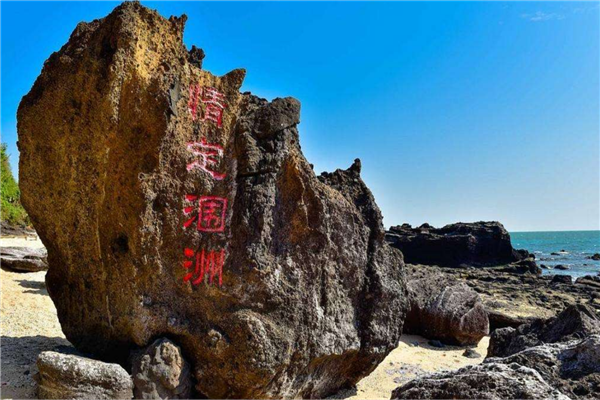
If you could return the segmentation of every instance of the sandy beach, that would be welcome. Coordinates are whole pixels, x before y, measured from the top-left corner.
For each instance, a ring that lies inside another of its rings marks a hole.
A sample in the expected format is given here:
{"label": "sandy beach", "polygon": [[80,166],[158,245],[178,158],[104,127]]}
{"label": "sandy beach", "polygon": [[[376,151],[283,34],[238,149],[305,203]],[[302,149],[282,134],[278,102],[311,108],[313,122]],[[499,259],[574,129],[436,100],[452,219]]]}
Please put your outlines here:
{"label": "sandy beach", "polygon": [[[18,273],[0,270],[2,304],[0,317],[2,329],[1,345],[2,353],[1,362],[2,370],[1,385],[3,399],[16,398],[30,399],[36,398],[34,377],[37,372],[36,361],[38,354],[43,351],[59,349],[63,346],[71,346],[62,333],[54,305],[47,292],[44,281],[46,272],[28,273]],[[471,360],[462,355],[466,347],[447,346],[443,348],[436,348],[427,344],[428,340],[417,335],[404,335],[398,346],[371,374],[360,381],[355,389],[339,393],[332,398],[367,399],[389,399],[392,390],[414,377],[438,371],[458,369],[467,365],[480,363],[485,356],[489,338],[482,339],[475,350],[483,357]],[[16,246],[43,247],[41,241],[21,238],[1,238],[0,243],[1,247]]]}

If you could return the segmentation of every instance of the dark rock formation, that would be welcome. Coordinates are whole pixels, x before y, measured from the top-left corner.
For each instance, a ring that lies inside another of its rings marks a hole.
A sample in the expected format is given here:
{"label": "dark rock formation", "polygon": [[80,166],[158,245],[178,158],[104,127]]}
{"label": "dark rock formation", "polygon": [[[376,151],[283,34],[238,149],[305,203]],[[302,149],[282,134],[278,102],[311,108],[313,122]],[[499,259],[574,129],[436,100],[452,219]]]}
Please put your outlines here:
{"label": "dark rock formation", "polygon": [[18,272],[34,272],[43,271],[48,269],[47,258],[47,254],[45,249],[38,249],[27,247],[0,247],[0,263],[2,268]]}
{"label": "dark rock formation", "polygon": [[593,254],[594,255],[588,257],[588,259],[595,260],[597,261],[600,260],[600,253],[597,253]]}
{"label": "dark rock formation", "polygon": [[404,328],[404,333],[420,334],[427,338],[437,339],[449,344],[469,345],[478,343],[489,331],[488,315],[478,294],[464,283],[458,281],[431,268],[416,266],[408,266],[407,283],[409,298],[409,311],[406,318]]}
{"label": "dark rock formation", "polygon": [[551,281],[551,283],[570,284],[572,284],[573,283],[572,276],[568,275],[554,275]]}
{"label": "dark rock formation", "polygon": [[183,357],[180,347],[167,339],[158,339],[144,350],[134,354],[132,358],[132,375],[134,386],[134,395],[136,399],[189,399],[193,384],[189,365]]}
{"label": "dark rock formation", "polygon": [[507,264],[532,257],[526,250],[514,250],[510,241],[510,236],[500,222],[478,222],[476,223],[457,223],[448,225],[442,228],[434,228],[427,224],[413,229],[408,224],[392,227],[386,234],[386,240],[393,246],[401,250],[406,263],[417,264],[436,265],[446,267],[459,267],[464,265],[475,266],[491,266]]}
{"label": "dark rock formation", "polygon": [[509,365],[514,363],[537,370],[544,380],[553,387],[559,390],[565,395],[571,398],[600,399],[600,335],[592,335],[581,340],[576,340],[563,343],[545,344],[535,347],[531,347],[506,358],[500,359],[496,358],[486,359],[485,363],[494,363],[501,362]]}
{"label": "dark rock formation", "polygon": [[493,400],[516,399],[545,399],[568,400],[568,398],[555,389],[544,380],[536,370],[516,364],[488,363],[463,368],[456,371],[435,374],[415,379],[401,386],[393,391],[390,399],[488,399]]}
{"label": "dark rock formation", "polygon": [[39,354],[37,363],[39,374],[37,378],[38,382],[38,398],[43,399],[130,399],[133,397],[131,377],[120,365],[105,363],[100,361],[71,354],[65,354],[49,351]]}
{"label": "dark rock formation", "polygon": [[515,329],[511,328],[498,329],[492,333],[488,350],[488,357],[506,357],[521,351],[527,348],[539,345],[543,343],[550,343],[563,342],[588,336],[596,333],[600,334],[600,317],[590,306],[579,304],[570,306],[554,318],[536,321],[530,324],[524,324]]}
{"label": "dark rock formation", "polygon": [[359,165],[317,178],[300,150],[298,129],[300,102],[290,98],[267,101],[238,91],[246,72],[237,69],[219,78],[197,67],[201,53],[189,54],[182,42],[185,17],[167,19],[135,2],[121,4],[106,18],[78,25],[67,44],[49,58],[30,92],[22,100],[18,112],[21,199],[48,251],[49,269],[46,281],[66,337],[78,348],[106,359],[120,358],[132,348],[146,346],[158,337],[169,337],[178,345],[193,368],[198,394],[213,398],[322,397],[352,385],[371,371],[397,345],[407,304],[401,253],[385,244],[381,215],[359,174]]}

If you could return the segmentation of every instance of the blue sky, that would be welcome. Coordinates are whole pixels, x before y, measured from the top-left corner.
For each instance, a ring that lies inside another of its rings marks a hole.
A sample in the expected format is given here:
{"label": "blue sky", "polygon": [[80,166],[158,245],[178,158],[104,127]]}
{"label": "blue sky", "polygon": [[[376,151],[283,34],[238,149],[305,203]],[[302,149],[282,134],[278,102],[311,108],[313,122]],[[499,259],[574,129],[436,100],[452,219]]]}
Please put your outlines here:
{"label": "blue sky", "polygon": [[[437,226],[458,221],[500,220],[510,231],[599,229],[600,164],[599,99],[599,3],[552,2],[422,3],[247,3],[141,2],[166,16],[188,14],[184,41],[189,48],[193,43],[206,51],[204,67],[217,75],[242,66],[248,71],[243,88],[265,98],[292,96],[302,101],[301,143],[305,154],[317,172],[348,167],[357,156],[363,161],[363,175],[385,216],[385,225],[407,222],[417,226],[425,221]],[[1,134],[16,165],[16,110],[21,97],[28,92],[50,53],[60,49],[78,22],[103,17],[118,3],[104,2],[1,2]]]}

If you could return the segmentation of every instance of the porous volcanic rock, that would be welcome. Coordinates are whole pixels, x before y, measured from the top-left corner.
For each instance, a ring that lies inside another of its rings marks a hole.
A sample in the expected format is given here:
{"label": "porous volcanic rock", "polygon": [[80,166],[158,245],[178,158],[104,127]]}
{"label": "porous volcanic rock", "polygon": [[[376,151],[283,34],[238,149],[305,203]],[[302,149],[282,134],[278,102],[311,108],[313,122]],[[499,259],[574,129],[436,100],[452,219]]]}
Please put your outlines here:
{"label": "porous volcanic rock", "polygon": [[190,366],[183,357],[180,347],[165,338],[157,340],[148,347],[133,354],[132,359],[132,375],[134,386],[134,395],[136,399],[189,399],[193,385]]}
{"label": "porous volcanic rock", "polygon": [[488,363],[504,363],[509,365],[514,363],[537,370],[547,383],[561,391],[565,395],[571,398],[594,399],[600,398],[600,335],[596,334],[584,338],[563,343],[544,344],[529,348],[505,358],[489,358],[484,361]]}
{"label": "porous volcanic rock", "polygon": [[489,323],[487,313],[479,295],[463,282],[458,281],[436,269],[422,266],[407,265],[407,283],[409,302],[409,308],[404,326],[404,333],[419,334],[427,338],[440,340],[448,344],[469,345],[476,344],[489,333]]}
{"label": "porous volcanic rock", "polygon": [[516,399],[545,399],[566,400],[570,399],[548,384],[536,370],[514,363],[508,365],[500,363],[490,363],[466,367],[455,371],[440,373],[417,378],[399,387],[392,392],[391,399],[486,399],[493,400]]}
{"label": "porous volcanic rock", "polygon": [[487,357],[506,357],[521,351],[527,348],[539,345],[543,343],[550,343],[563,342],[588,336],[592,334],[600,334],[600,317],[590,305],[576,304],[568,307],[555,317],[544,320],[538,320],[528,324],[524,324],[516,328],[504,328],[496,330],[491,334]]}
{"label": "porous volcanic rock", "polygon": [[50,351],[40,353],[37,363],[39,373],[37,377],[38,383],[38,398],[43,399],[131,399],[133,395],[132,389],[133,385],[129,374],[119,364],[107,363],[73,354],[66,354]]}
{"label": "porous volcanic rock", "polygon": [[39,249],[27,247],[0,247],[0,263],[3,268],[19,272],[34,272],[43,271],[48,269],[47,258],[47,254],[45,249]]}
{"label": "porous volcanic rock", "polygon": [[524,260],[533,257],[525,250],[516,250],[512,247],[509,234],[500,222],[478,222],[474,223],[458,223],[447,225],[442,228],[435,228],[427,224],[414,228],[407,224],[390,228],[386,235],[386,240],[393,246],[402,251],[406,263],[415,264],[438,265],[443,267],[478,266],[496,266]]}
{"label": "porous volcanic rock", "polygon": [[79,24],[65,46],[47,60],[39,77],[18,108],[21,200],[48,251],[47,289],[55,304],[65,336],[78,348],[104,359],[122,358],[130,349],[148,346],[156,337],[168,337],[180,347],[193,368],[198,394],[212,398],[322,397],[352,385],[372,371],[397,344],[407,306],[401,253],[386,244],[381,215],[361,177],[359,165],[318,178],[300,151],[298,130],[300,103],[290,97],[269,102],[239,91],[246,71],[235,70],[219,78],[199,68],[203,55],[198,49],[189,54],[182,42],[185,17],[166,19],[135,2],[121,4],[106,18]]}

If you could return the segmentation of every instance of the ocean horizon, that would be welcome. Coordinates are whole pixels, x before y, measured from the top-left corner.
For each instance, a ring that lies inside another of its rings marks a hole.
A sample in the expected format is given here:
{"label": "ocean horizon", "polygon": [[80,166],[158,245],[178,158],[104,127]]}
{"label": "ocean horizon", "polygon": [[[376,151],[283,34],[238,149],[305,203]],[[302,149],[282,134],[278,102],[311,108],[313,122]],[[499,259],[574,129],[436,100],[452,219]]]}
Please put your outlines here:
{"label": "ocean horizon", "polygon": [[[600,260],[593,260],[589,258],[596,253],[600,253],[600,230],[578,230],[576,231],[548,231],[510,232],[511,241],[514,248],[527,250],[535,255],[538,265],[548,267],[543,269],[543,275],[559,274],[568,275],[578,278],[587,275],[597,275],[600,271]],[[556,269],[561,265],[566,269]]]}

